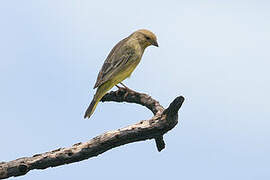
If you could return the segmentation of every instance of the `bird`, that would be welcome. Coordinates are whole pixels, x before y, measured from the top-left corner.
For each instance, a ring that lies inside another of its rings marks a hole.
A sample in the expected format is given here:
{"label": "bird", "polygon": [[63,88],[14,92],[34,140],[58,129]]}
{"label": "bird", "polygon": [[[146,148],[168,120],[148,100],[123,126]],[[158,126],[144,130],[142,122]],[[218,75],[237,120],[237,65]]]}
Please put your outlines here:
{"label": "bird", "polygon": [[140,62],[146,48],[151,45],[159,47],[157,40],[157,38],[155,34],[149,30],[145,29],[139,29],[117,43],[110,52],[104,62],[101,69],[98,74],[96,82],[93,89],[97,88],[96,92],[90,104],[85,113],[84,118],[89,118],[94,112],[99,102],[102,98],[109,90],[115,86],[119,88],[118,84],[123,85],[128,91],[129,89],[121,82],[129,77]]}

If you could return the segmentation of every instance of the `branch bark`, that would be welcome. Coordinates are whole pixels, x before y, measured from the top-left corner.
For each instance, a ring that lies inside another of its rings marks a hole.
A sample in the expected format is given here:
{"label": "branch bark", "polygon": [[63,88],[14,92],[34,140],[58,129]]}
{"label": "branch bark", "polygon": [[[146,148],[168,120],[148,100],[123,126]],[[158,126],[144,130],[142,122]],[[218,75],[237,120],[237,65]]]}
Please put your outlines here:
{"label": "branch bark", "polygon": [[114,101],[115,102],[126,102],[139,104],[146,107],[153,112],[154,116],[148,120],[143,120],[133,125],[113,131],[109,131],[98,136],[85,143],[76,143],[71,147],[65,148],[61,148],[48,152],[37,154],[31,157],[24,157],[8,162],[0,162],[0,180],[14,176],[19,176],[24,175],[31,170],[36,169],[44,169],[80,161],[96,156],[113,148],[126,144],[138,141],[141,141],[149,139],[155,139],[158,152],[165,148],[165,143],[163,139],[163,135],[174,127],[178,122],[178,111],[184,101],[184,97],[180,96],[174,99],[174,100],[166,110],[153,98],[146,94],[131,91],[127,91],[124,89],[118,89],[120,90],[108,93],[102,98],[102,102]]}

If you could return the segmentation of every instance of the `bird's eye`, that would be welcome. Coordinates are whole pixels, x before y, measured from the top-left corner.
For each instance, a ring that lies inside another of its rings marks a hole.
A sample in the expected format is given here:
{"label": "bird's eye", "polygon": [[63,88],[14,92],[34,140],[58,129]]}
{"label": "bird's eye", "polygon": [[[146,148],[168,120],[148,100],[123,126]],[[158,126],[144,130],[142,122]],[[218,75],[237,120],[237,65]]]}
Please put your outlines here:
{"label": "bird's eye", "polygon": [[149,40],[150,40],[150,37],[146,36],[146,39]]}

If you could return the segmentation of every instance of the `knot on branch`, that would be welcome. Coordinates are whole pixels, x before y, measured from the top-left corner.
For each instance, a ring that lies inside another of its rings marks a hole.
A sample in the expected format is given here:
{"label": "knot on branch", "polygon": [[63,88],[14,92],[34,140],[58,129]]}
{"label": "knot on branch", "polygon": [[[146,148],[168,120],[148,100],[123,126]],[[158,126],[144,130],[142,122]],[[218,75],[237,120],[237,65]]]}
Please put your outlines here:
{"label": "knot on branch", "polygon": [[19,165],[18,168],[21,174],[26,174],[28,170],[28,166],[27,165],[22,163],[22,164]]}

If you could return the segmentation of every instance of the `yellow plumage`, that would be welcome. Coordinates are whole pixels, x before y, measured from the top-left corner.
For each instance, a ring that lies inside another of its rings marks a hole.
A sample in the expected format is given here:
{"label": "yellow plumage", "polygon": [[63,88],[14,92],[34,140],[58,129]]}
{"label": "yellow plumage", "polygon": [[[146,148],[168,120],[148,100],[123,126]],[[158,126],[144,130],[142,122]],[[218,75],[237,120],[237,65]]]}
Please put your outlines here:
{"label": "yellow plumage", "polygon": [[95,94],[93,99],[85,113],[85,118],[90,117],[93,113],[102,97],[113,87],[124,80],[129,77],[139,63],[144,52],[145,48],[151,45],[158,46],[156,36],[150,31],[142,29],[144,30],[139,30],[133,33],[128,37],[120,41],[111,51],[105,61],[100,71],[94,88],[97,88],[96,94]]}

